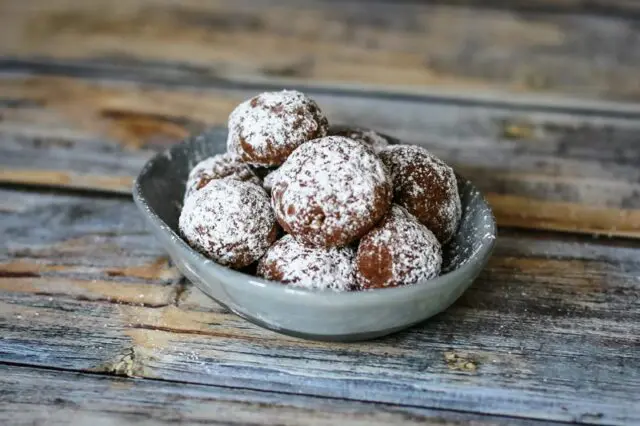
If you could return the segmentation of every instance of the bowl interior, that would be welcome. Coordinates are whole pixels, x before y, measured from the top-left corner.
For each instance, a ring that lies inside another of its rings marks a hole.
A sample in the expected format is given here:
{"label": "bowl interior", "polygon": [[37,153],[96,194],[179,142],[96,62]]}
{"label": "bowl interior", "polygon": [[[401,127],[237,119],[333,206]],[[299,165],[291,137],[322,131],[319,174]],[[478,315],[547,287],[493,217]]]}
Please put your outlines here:
{"label": "bowl interior", "polygon": [[182,206],[186,182],[190,170],[199,162],[206,158],[226,151],[226,129],[210,129],[203,133],[189,138],[185,141],[154,157],[146,164],[135,182],[134,193],[151,209],[151,213],[155,214],[163,222],[174,232],[179,236],[178,221]]}

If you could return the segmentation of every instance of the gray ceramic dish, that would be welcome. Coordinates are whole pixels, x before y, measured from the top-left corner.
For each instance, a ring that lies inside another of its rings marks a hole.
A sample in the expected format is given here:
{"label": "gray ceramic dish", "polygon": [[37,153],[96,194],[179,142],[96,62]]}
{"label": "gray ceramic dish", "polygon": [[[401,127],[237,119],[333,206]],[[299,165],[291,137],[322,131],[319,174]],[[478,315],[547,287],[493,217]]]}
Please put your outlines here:
{"label": "gray ceramic dish", "polygon": [[308,291],[268,281],[218,265],[191,248],[178,234],[178,219],[183,199],[184,185],[189,171],[199,160],[225,151],[226,131],[213,130],[187,140],[156,156],[147,163],[136,180],[134,187],[134,199],[152,230],[181,272],[205,293],[234,312],[252,322],[275,331],[309,339],[345,341],[365,340],[385,335],[408,327],[424,320],[446,309],[465,291],[481,271],[490,256],[496,236],[496,225],[492,212],[480,193],[466,179],[458,178],[463,210],[462,222],[453,242],[444,248],[444,272],[440,277],[403,287],[356,292]]}

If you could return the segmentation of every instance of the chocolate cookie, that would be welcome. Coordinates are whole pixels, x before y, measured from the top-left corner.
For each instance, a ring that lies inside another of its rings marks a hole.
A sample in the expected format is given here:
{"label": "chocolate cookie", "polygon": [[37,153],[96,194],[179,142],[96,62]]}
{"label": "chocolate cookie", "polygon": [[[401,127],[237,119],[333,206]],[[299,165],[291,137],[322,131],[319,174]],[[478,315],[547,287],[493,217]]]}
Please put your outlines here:
{"label": "chocolate cookie", "polygon": [[307,142],[298,148],[278,170],[272,192],[272,203],[277,219],[285,230],[301,242],[322,247],[338,247],[345,246],[361,237],[385,215],[390,205],[392,195],[391,186],[384,165],[371,149],[360,143],[344,137],[332,136]]}
{"label": "chocolate cookie", "polygon": [[249,182],[230,180],[214,180],[186,199],[179,220],[179,227],[183,236],[193,247],[222,265],[227,265],[236,269],[244,267],[258,260],[276,239],[278,230],[274,215],[270,207],[268,195],[260,186]]}
{"label": "chocolate cookie", "polygon": [[329,130],[329,135],[334,136],[341,136],[349,138],[365,144],[373,149],[376,153],[388,146],[392,143],[391,139],[373,130],[360,127],[352,127],[341,125],[337,125],[335,126],[331,126]]}
{"label": "chocolate cookie", "polygon": [[242,162],[235,156],[226,153],[210,157],[200,162],[190,171],[186,184],[184,200],[194,192],[202,188],[211,181],[217,179],[230,179],[251,182],[260,185],[262,184],[261,179],[253,172],[249,166]]}
{"label": "chocolate cookie", "polygon": [[286,235],[273,245],[261,259],[258,265],[257,275],[268,279],[295,286],[310,289],[329,289],[337,291],[352,290],[355,286],[355,270],[354,263],[355,251],[352,247],[340,248],[329,248],[313,247],[299,242],[290,235]]}
{"label": "chocolate cookie", "polygon": [[430,279],[438,276],[441,268],[442,260],[441,247],[434,234],[403,208],[394,204],[389,213],[381,223],[363,237],[359,245],[356,257],[358,284],[363,289],[390,287],[412,284],[423,279]]}
{"label": "chocolate cookie", "polygon": [[313,139],[326,136],[328,128],[328,121],[315,102],[301,92],[284,90],[280,92],[266,92],[242,103],[230,114],[228,123],[229,131],[227,142],[227,147],[229,152],[238,156],[244,161],[253,165],[269,167],[282,164],[291,153],[303,143]]}

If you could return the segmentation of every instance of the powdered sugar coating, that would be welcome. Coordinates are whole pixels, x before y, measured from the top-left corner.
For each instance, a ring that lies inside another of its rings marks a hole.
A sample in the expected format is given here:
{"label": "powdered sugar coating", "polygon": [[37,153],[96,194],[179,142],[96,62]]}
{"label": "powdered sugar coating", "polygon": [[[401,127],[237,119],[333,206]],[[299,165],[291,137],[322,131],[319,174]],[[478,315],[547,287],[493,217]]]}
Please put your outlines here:
{"label": "powdered sugar coating", "polygon": [[308,246],[295,240],[291,235],[285,235],[282,239],[278,240],[267,252],[258,264],[257,274],[267,279],[308,289],[319,290],[328,289],[336,291],[347,291],[355,288],[355,267],[354,263],[355,251],[352,247],[338,248],[321,248]]}
{"label": "powdered sugar coating", "polygon": [[278,175],[277,176],[278,169],[276,169],[264,177],[263,182],[263,187],[267,193],[271,194],[274,185],[277,179]]}
{"label": "powdered sugar coating", "polygon": [[390,212],[380,224],[363,237],[358,248],[356,260],[358,284],[364,289],[390,287],[412,284],[420,280],[435,278],[440,273],[442,262],[442,255],[441,246],[434,234],[403,208],[395,204],[391,208]]}
{"label": "powdered sugar coating", "polygon": [[329,131],[330,135],[347,137],[349,138],[365,144],[373,149],[376,153],[388,146],[390,142],[386,137],[378,133],[373,130],[359,127],[337,126],[332,126]]}
{"label": "powdered sugar coating", "polygon": [[250,168],[250,167],[231,154],[226,153],[209,157],[198,163],[190,172],[186,184],[184,200],[194,192],[202,188],[210,181],[216,179],[231,179],[250,182],[261,185],[261,180]]}
{"label": "powdered sugar coating", "polygon": [[379,152],[379,156],[387,167],[392,178],[394,189],[394,202],[404,207],[435,234],[439,241],[444,244],[451,240],[457,229],[460,221],[462,210],[455,173],[451,167],[422,147],[409,145],[392,145]]}
{"label": "powdered sugar coating", "polygon": [[193,247],[220,264],[236,268],[241,268],[257,261],[277,238],[277,226],[266,192],[254,183],[232,180],[214,180],[186,199],[179,220],[179,227],[182,234]]}
{"label": "powdered sugar coating", "polygon": [[254,165],[269,166],[276,166],[282,164],[290,154],[294,150],[303,143],[313,139],[326,136],[328,128],[328,121],[316,103],[302,92],[285,90],[278,92],[266,92],[242,103],[230,114],[228,123],[229,131],[227,142],[228,151],[239,156],[245,161]]}
{"label": "powdered sugar coating", "polygon": [[351,139],[337,136],[331,136],[308,142],[299,147],[278,170],[277,178],[272,191],[272,204],[277,218],[284,229],[298,240],[314,246],[329,247],[345,246],[363,235],[385,215],[390,205],[392,193],[390,183],[384,166],[380,159],[366,146]]}

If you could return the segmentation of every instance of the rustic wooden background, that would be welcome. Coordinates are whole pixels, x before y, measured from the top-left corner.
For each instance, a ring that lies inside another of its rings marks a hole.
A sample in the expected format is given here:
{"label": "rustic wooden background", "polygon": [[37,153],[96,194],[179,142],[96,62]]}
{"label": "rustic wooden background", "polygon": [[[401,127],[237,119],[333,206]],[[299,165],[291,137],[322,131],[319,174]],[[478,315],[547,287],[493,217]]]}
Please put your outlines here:
{"label": "rustic wooden background", "polygon": [[[640,424],[640,103],[640,3],[632,1],[541,0],[428,2],[418,1],[160,1],[0,0],[0,268],[0,421],[12,424],[112,423],[355,424],[426,423],[441,424],[536,424],[543,421],[613,424]],[[327,344],[290,338],[257,328],[218,307],[183,279],[145,228],[130,198],[131,180],[149,157],[188,134],[212,126],[223,126],[234,104],[256,92],[281,87],[301,87],[318,100],[332,120],[370,126],[433,150],[485,191],[501,227],[495,253],[487,269],[469,291],[447,312],[409,331],[367,344]]]}

